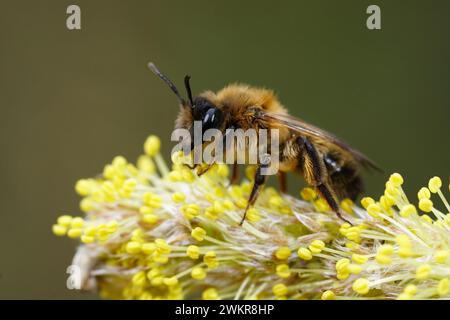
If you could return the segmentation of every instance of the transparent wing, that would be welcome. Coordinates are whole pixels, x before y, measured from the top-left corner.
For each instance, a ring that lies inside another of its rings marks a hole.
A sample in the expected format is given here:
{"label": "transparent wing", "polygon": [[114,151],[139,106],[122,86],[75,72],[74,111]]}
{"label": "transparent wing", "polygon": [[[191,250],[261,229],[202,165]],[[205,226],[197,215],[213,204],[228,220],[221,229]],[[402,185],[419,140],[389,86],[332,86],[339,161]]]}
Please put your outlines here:
{"label": "transparent wing", "polygon": [[315,137],[329,142],[348,152],[360,163],[365,167],[381,171],[377,164],[360,152],[352,148],[345,142],[334,135],[320,128],[315,126],[295,117],[285,114],[265,112],[266,111],[259,111],[257,116],[264,120],[270,120],[286,127],[293,131],[302,135]]}

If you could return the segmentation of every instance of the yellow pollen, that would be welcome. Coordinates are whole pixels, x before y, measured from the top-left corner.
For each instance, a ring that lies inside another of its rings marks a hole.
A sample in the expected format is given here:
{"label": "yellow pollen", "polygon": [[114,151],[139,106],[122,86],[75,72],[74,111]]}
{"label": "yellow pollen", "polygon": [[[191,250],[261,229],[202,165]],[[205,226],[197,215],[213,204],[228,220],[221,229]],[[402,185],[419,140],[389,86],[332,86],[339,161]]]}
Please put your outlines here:
{"label": "yellow pollen", "polygon": [[326,290],[328,291],[323,292],[321,296],[321,300],[335,300],[336,296],[334,292],[330,290]]}
{"label": "yellow pollen", "polygon": [[291,254],[291,250],[287,247],[281,247],[277,249],[275,253],[276,258],[280,260],[284,260],[288,259]]}
{"label": "yellow pollen", "polygon": [[430,199],[431,195],[430,190],[428,188],[424,187],[423,187],[419,190],[418,194],[418,198],[419,200],[424,199]]}
{"label": "yellow pollen", "polygon": [[417,213],[417,211],[414,205],[410,204],[406,205],[401,209],[399,213],[402,217],[406,218],[412,215],[418,214]]}
{"label": "yellow pollen", "polygon": [[307,187],[305,188],[303,188],[300,192],[300,196],[306,201],[313,201],[317,196],[317,194],[315,190],[311,188]]}
{"label": "yellow pollen", "polygon": [[437,291],[440,296],[446,296],[449,292],[449,278],[445,278],[441,280],[440,280],[437,287]]}
{"label": "yellow pollen", "polygon": [[193,238],[200,242],[203,241],[205,236],[206,236],[206,232],[203,228],[199,227],[197,227],[192,230],[191,235]]}
{"label": "yellow pollen", "polygon": [[148,137],[144,144],[144,150],[147,155],[151,156],[155,156],[160,151],[161,143],[160,139],[156,136],[152,135]]}
{"label": "yellow pollen", "polygon": [[209,288],[204,291],[203,291],[202,295],[202,299],[205,300],[220,300],[220,297],[215,288]]}
{"label": "yellow pollen", "polygon": [[437,193],[440,189],[442,186],[442,182],[440,178],[436,176],[429,180],[428,187],[431,193]]}
{"label": "yellow pollen", "polygon": [[280,283],[278,284],[277,284],[272,287],[272,291],[276,297],[279,297],[286,296],[288,292],[288,288],[284,284]]}
{"label": "yellow pollen", "polygon": [[194,260],[198,259],[200,254],[200,250],[198,246],[193,245],[189,245],[186,251],[187,256],[192,259]]}
{"label": "yellow pollen", "polygon": [[359,294],[364,295],[368,293],[370,289],[370,284],[368,280],[364,278],[359,278],[353,282],[352,288],[355,292]]}
{"label": "yellow pollen", "polygon": [[276,272],[279,277],[284,278],[288,278],[291,274],[291,272],[289,266],[286,264],[281,264],[276,267]]}
{"label": "yellow pollen", "polygon": [[191,277],[194,279],[199,280],[203,280],[206,276],[206,272],[204,268],[198,267],[194,267],[191,272]]}
{"label": "yellow pollen", "polygon": [[311,260],[313,256],[310,250],[304,247],[300,247],[297,252],[299,257],[304,260]]}
{"label": "yellow pollen", "polygon": [[420,266],[416,269],[416,279],[423,280],[428,278],[430,274],[431,270],[431,266],[428,264],[424,264]]}
{"label": "yellow pollen", "polygon": [[433,207],[433,202],[430,200],[426,198],[421,198],[419,202],[419,207],[422,211],[427,212],[431,212]]}
{"label": "yellow pollen", "polygon": [[400,187],[404,182],[404,180],[402,176],[399,173],[395,173],[390,176],[389,181],[396,187]]}

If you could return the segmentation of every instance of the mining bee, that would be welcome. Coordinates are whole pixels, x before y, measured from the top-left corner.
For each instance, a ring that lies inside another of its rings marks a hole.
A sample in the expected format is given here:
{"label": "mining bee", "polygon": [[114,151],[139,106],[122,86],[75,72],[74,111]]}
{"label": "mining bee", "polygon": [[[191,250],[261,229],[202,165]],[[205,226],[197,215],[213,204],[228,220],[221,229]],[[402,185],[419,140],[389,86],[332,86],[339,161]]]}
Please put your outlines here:
{"label": "mining bee", "polygon": [[[192,130],[194,121],[201,121],[203,130],[214,128],[224,132],[228,129],[279,129],[279,168],[278,175],[281,192],[286,192],[286,172],[296,172],[301,174],[309,185],[317,190],[318,193],[341,220],[346,221],[342,216],[339,204],[339,199],[349,198],[355,200],[363,189],[363,184],[360,174],[362,168],[370,168],[379,170],[376,164],[360,152],[352,148],[346,143],[329,132],[288,114],[287,109],[280,103],[272,90],[254,87],[243,84],[231,84],[216,92],[206,91],[193,98],[190,83],[190,76],[185,75],[184,82],[188,100],[183,99],[176,87],[153,63],[149,63],[149,68],[166,83],[178,98],[181,107],[174,127]],[[261,174],[262,165],[257,165],[254,175],[253,184],[241,224],[245,221],[247,211],[255,202],[261,189],[266,182],[267,176]],[[236,182],[238,178],[238,168],[235,162],[232,172],[231,182]]]}

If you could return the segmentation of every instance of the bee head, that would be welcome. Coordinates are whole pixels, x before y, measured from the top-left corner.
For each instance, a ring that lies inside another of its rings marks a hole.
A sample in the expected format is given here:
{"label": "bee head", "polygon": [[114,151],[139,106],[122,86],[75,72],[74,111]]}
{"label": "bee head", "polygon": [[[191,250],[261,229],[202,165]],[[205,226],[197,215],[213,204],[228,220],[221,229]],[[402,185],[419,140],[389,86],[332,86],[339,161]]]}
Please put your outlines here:
{"label": "bee head", "polygon": [[223,119],[223,114],[221,110],[210,101],[203,97],[197,97],[193,100],[190,84],[190,76],[186,75],[184,79],[184,84],[188,98],[187,102],[184,98],[182,98],[178,90],[171,80],[160,71],[152,62],[148,64],[149,69],[165,82],[177,97],[180,103],[183,108],[189,108],[192,115],[192,119],[195,121],[201,121],[203,131],[214,128],[217,129],[221,126]]}

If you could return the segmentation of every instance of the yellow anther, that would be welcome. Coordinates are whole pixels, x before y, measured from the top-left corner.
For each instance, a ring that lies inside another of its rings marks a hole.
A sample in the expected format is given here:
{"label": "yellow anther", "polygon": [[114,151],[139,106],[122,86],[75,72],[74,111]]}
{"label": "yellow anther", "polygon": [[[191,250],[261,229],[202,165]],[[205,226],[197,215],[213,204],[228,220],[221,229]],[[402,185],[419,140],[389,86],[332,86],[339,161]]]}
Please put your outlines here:
{"label": "yellow anther", "polygon": [[153,213],[154,209],[150,207],[146,206],[141,206],[139,209],[139,211],[140,213],[146,215],[144,214],[148,214]]}
{"label": "yellow anther", "polygon": [[388,265],[392,263],[392,258],[390,256],[381,254],[377,254],[375,258],[376,261],[380,264],[384,265]]}
{"label": "yellow anther", "polygon": [[345,279],[349,278],[350,274],[350,272],[346,271],[344,272],[337,272],[337,276],[336,274],[337,279],[342,280],[347,280]]}
{"label": "yellow anther", "polygon": [[159,219],[157,215],[152,213],[147,213],[149,214],[144,214],[142,217],[142,221],[145,223],[151,224],[155,224]]}
{"label": "yellow anther", "polygon": [[164,264],[166,264],[169,260],[169,258],[167,254],[162,254],[156,251],[152,256],[153,261],[157,263]]}
{"label": "yellow anther", "polygon": [[343,223],[340,227],[339,232],[343,235],[345,236],[347,234],[348,230],[351,226],[349,223]]}
{"label": "yellow anther", "polygon": [[227,165],[223,164],[218,164],[217,167],[217,173],[220,177],[224,178],[228,177],[229,173],[229,169]]}
{"label": "yellow anther", "polygon": [[146,273],[143,271],[141,271],[133,275],[132,279],[132,283],[137,286],[144,286],[147,280],[146,277]]}
{"label": "yellow anther", "polygon": [[76,182],[75,189],[78,194],[82,196],[86,196],[90,194],[92,191],[94,183],[89,179],[81,179]]}
{"label": "yellow anther", "polygon": [[62,236],[66,235],[67,231],[67,227],[63,226],[59,224],[56,224],[52,226],[52,230],[55,235],[58,236]]}
{"label": "yellow anther", "polygon": [[147,242],[148,243],[144,243],[141,245],[141,249],[144,254],[149,255],[153,253],[157,248],[156,244],[155,243]]}
{"label": "yellow anther", "polygon": [[401,247],[411,247],[412,244],[410,239],[407,235],[403,234],[398,234],[400,235],[397,235],[395,239],[396,239],[396,243]]}
{"label": "yellow anther", "polygon": [[207,268],[215,268],[218,266],[218,262],[217,260],[215,251],[209,251],[204,255],[203,259],[204,263],[209,267]]}
{"label": "yellow anther", "polygon": [[205,236],[206,236],[206,232],[203,228],[199,227],[197,227],[193,229],[191,233],[191,236],[198,241],[203,241]]}
{"label": "yellow anther", "polygon": [[202,295],[202,299],[205,300],[220,300],[220,297],[216,289],[214,288],[209,288],[204,291],[203,291]]}
{"label": "yellow anther", "polygon": [[450,255],[450,251],[448,250],[437,250],[434,255],[434,259],[436,262],[441,264],[446,263],[447,260]]}
{"label": "yellow anther", "polygon": [[309,246],[309,249],[311,252],[316,254],[321,252],[325,246],[325,243],[323,241],[319,240],[313,240]]}
{"label": "yellow anther", "polygon": [[412,284],[410,284],[405,287],[403,292],[411,296],[414,296],[417,292],[418,290],[416,286]]}
{"label": "yellow anther", "polygon": [[359,278],[353,282],[352,288],[356,293],[364,295],[368,293],[370,289],[370,284],[368,280],[364,278]]}
{"label": "yellow anther", "polygon": [[280,283],[278,284],[277,284],[272,287],[272,291],[276,297],[286,296],[288,292],[288,288],[284,284]]}
{"label": "yellow anther", "polygon": [[86,235],[82,235],[80,239],[82,243],[89,244],[89,243],[93,243],[95,240],[96,239],[92,236]]}
{"label": "yellow anther", "polygon": [[437,287],[437,291],[440,296],[446,296],[449,292],[449,278],[445,278],[441,280],[440,280]]}
{"label": "yellow anther", "polygon": [[92,199],[88,198],[83,198],[80,202],[79,207],[80,205],[80,209],[84,212],[89,212],[93,210],[94,210],[95,206],[94,205],[94,201]]}
{"label": "yellow anther", "polygon": [[185,201],[186,197],[184,193],[178,192],[176,192],[172,194],[172,200],[176,203],[181,203]]}
{"label": "yellow anther", "polygon": [[157,276],[150,280],[152,286],[161,286],[163,283],[163,279],[165,279],[161,276]]}
{"label": "yellow anther", "polygon": [[163,283],[167,286],[171,287],[177,285],[178,283],[178,279],[175,277],[171,277],[169,278],[163,278]]}
{"label": "yellow anther", "polygon": [[314,204],[316,208],[319,212],[327,212],[331,210],[330,206],[329,205],[324,198],[320,198],[316,200],[315,199]]}
{"label": "yellow anther", "polygon": [[84,225],[84,219],[80,217],[76,217],[72,219],[71,224],[70,224],[72,228],[82,228]]}
{"label": "yellow anther", "polygon": [[170,245],[163,239],[157,239],[153,242],[155,242],[156,248],[158,252],[158,253],[163,254],[169,254],[171,251]]}
{"label": "yellow anther", "polygon": [[381,209],[379,205],[377,203],[373,203],[368,205],[367,210],[368,214],[374,218],[379,218],[379,214],[381,213]]}
{"label": "yellow anther", "polygon": [[255,208],[250,208],[247,212],[247,220],[251,222],[258,222],[261,218],[259,211]]}
{"label": "yellow anther", "polygon": [[387,211],[395,204],[395,199],[392,197],[388,195],[384,195],[380,197],[380,203],[383,208]]}
{"label": "yellow anther", "polygon": [[291,274],[291,272],[289,266],[286,264],[281,264],[276,267],[276,272],[279,277],[284,278],[288,278]]}
{"label": "yellow anther", "polygon": [[368,257],[364,255],[358,254],[353,254],[352,256],[352,260],[356,263],[360,264],[364,264],[368,261]]}
{"label": "yellow anther", "polygon": [[155,172],[155,165],[151,158],[145,155],[141,155],[138,159],[137,164],[138,169],[143,172],[146,173],[151,174]]}
{"label": "yellow anther", "polygon": [[418,194],[418,198],[419,200],[424,199],[430,199],[431,195],[430,190],[428,188],[424,187],[423,187],[419,190]]}
{"label": "yellow anther", "polygon": [[256,170],[256,166],[247,166],[245,169],[245,174],[248,180],[253,181],[255,176]]}
{"label": "yellow anther", "polygon": [[428,278],[430,274],[431,270],[431,266],[428,264],[424,264],[420,266],[416,269],[416,279],[423,280]]}
{"label": "yellow anther", "polygon": [[67,233],[68,237],[73,239],[78,238],[82,235],[83,231],[81,228],[72,228],[70,229],[69,229]]}
{"label": "yellow anther", "polygon": [[280,260],[285,260],[289,258],[291,254],[291,249],[290,251],[289,247],[284,246],[277,249],[275,253],[276,258]]}
{"label": "yellow anther", "polygon": [[311,260],[313,256],[310,250],[304,247],[300,247],[297,252],[299,257],[304,260]]}
{"label": "yellow anther", "polygon": [[199,280],[203,280],[206,276],[207,275],[205,269],[200,267],[194,267],[191,272],[191,277],[194,279]]}
{"label": "yellow anther", "polygon": [[354,213],[353,212],[354,202],[350,199],[347,198],[341,201],[341,208],[346,212],[350,214]]}
{"label": "yellow anther", "polygon": [[131,241],[127,243],[126,248],[126,252],[130,254],[136,254],[140,252],[141,252],[141,243],[135,241]]}
{"label": "yellow anther", "polygon": [[186,218],[190,220],[199,215],[200,213],[200,208],[197,204],[193,204],[187,204],[182,206],[181,210],[183,214]]}
{"label": "yellow anther", "polygon": [[406,293],[402,293],[398,295],[397,300],[411,300],[413,297],[410,295]]}
{"label": "yellow anther", "polygon": [[420,218],[427,223],[432,224],[433,222],[433,221],[430,216],[429,216],[425,214],[423,215],[421,215]]}
{"label": "yellow anther", "polygon": [[336,296],[334,292],[330,290],[326,290],[328,291],[323,292],[321,296],[321,300],[335,300]]}
{"label": "yellow anther", "polygon": [[391,196],[391,197],[395,198],[399,196],[400,195],[400,191],[398,187],[395,187],[389,180],[386,184],[385,195]]}
{"label": "yellow anther", "polygon": [[270,206],[277,208],[282,206],[283,204],[283,200],[280,196],[276,195],[270,197],[269,202]]}
{"label": "yellow anther", "polygon": [[336,263],[335,267],[337,272],[340,273],[345,273],[349,272],[348,267],[350,264],[350,260],[346,258],[339,259]]}
{"label": "yellow anther", "polygon": [[417,211],[414,205],[410,204],[408,204],[401,208],[400,213],[401,216],[406,218],[407,217],[417,214]]}
{"label": "yellow anther", "polygon": [[440,178],[436,176],[429,180],[428,187],[431,193],[437,193],[440,189],[442,186],[442,182]]}
{"label": "yellow anther", "polygon": [[369,205],[374,204],[375,204],[375,200],[373,198],[369,197],[365,197],[361,199],[361,205],[366,209],[367,209]]}
{"label": "yellow anther", "polygon": [[348,268],[349,273],[354,274],[358,274],[362,272],[362,267],[360,265],[356,264],[350,264],[349,263]]}
{"label": "yellow anther", "polygon": [[429,199],[425,198],[421,198],[419,202],[419,207],[422,211],[427,212],[431,212],[433,207],[433,202]]}
{"label": "yellow anther", "polygon": [[199,247],[194,245],[189,245],[186,251],[187,256],[190,258],[195,260],[199,258],[200,252],[200,251]]}
{"label": "yellow anther", "polygon": [[151,156],[155,156],[160,151],[161,143],[160,139],[157,136],[151,135],[146,140],[144,144],[144,150],[147,155]]}
{"label": "yellow anther", "polygon": [[305,188],[303,188],[300,192],[300,196],[306,201],[313,201],[317,196],[317,194],[315,190],[311,188],[307,187]]}
{"label": "yellow anther", "polygon": [[57,224],[65,227],[69,227],[72,221],[72,217],[68,215],[64,215],[57,218]]}
{"label": "yellow anther", "polygon": [[385,245],[382,245],[378,248],[377,253],[380,254],[389,256],[393,254],[394,253],[394,249],[392,245],[387,244],[383,244]]}
{"label": "yellow anther", "polygon": [[178,150],[180,151],[173,152],[171,155],[171,160],[174,165],[182,165],[184,162],[184,154],[182,150]]}
{"label": "yellow anther", "polygon": [[160,270],[157,268],[154,268],[150,269],[147,273],[147,277],[150,281],[151,280],[159,275],[160,275]]}
{"label": "yellow anther", "polygon": [[402,176],[398,173],[394,173],[390,176],[389,180],[395,187],[399,187],[403,184],[404,180]]}

